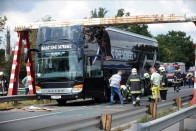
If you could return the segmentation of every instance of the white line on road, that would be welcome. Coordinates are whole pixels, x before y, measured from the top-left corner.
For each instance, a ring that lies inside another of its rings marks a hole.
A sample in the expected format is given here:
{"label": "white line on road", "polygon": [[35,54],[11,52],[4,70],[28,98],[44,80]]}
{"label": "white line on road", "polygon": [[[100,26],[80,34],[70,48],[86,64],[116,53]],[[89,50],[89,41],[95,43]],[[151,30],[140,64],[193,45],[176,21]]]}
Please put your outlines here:
{"label": "white line on road", "polygon": [[[24,120],[36,118],[47,116],[59,114],[64,113],[66,112],[54,112],[56,113],[52,113],[41,115],[36,116],[28,117],[17,119],[10,120],[2,121],[0,123],[1,124],[12,122]],[[71,110],[68,111],[73,111],[87,108],[85,107],[84,108],[80,108]]]}

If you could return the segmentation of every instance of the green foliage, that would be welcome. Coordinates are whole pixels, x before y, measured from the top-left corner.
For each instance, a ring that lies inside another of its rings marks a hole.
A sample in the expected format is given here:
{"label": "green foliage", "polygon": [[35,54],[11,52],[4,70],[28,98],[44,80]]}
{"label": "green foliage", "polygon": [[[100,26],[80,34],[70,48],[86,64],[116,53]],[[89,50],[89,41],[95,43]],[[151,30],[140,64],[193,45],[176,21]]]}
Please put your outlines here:
{"label": "green foliage", "polygon": [[99,7],[98,10],[98,12],[96,8],[95,9],[91,11],[91,18],[104,18],[105,16],[108,12],[105,8]]}
{"label": "green foliage", "polygon": [[5,50],[4,49],[0,49],[0,71],[2,71],[5,64]]}
{"label": "green foliage", "polygon": [[0,16],[0,31],[3,31],[4,30],[4,26],[5,26],[7,20],[6,16]]}
{"label": "green foliage", "polygon": [[[5,28],[4,27],[6,23],[7,19],[6,16],[0,16],[0,32],[2,32]],[[0,35],[0,45],[1,43],[1,39],[2,37]]]}
{"label": "green foliage", "polygon": [[11,70],[12,62],[13,58],[13,54],[11,54],[7,59],[6,61],[4,57],[2,57],[4,58],[0,57],[0,71],[3,71],[5,74],[7,80],[9,81]]}
{"label": "green foliage", "polygon": [[160,60],[163,62],[183,62],[185,63],[187,68],[194,65],[194,52],[193,41],[192,41],[190,36],[187,37],[185,32],[177,31],[169,31],[168,34],[164,35],[163,34],[156,36],[156,38],[159,44],[159,49],[160,55],[161,53]]}
{"label": "green foliage", "polygon": [[[121,25],[117,25],[113,27],[119,28],[123,30],[128,31],[142,35],[150,37],[154,37],[152,35],[148,30],[148,25],[144,24],[125,24]],[[114,17],[117,17],[130,16],[130,12],[127,12],[125,13],[124,9],[119,9],[116,16]]]}
{"label": "green foliage", "polygon": [[[162,117],[170,114],[174,112],[175,112],[175,110],[171,108],[167,108],[169,109],[164,109],[157,113],[157,118],[161,118]],[[151,115],[144,115],[144,116],[138,119],[137,122],[138,123],[143,123],[148,122],[153,120]]]}

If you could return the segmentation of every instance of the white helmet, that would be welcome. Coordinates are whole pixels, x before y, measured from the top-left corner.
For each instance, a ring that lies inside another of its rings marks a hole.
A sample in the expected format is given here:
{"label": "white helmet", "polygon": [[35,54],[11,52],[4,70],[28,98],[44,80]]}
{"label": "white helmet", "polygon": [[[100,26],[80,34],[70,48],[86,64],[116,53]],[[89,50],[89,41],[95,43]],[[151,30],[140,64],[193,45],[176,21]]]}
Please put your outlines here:
{"label": "white helmet", "polygon": [[190,71],[187,75],[188,77],[192,77],[193,75]]}
{"label": "white helmet", "polygon": [[128,89],[127,88],[125,85],[121,85],[120,88],[124,90]]}
{"label": "white helmet", "polygon": [[137,74],[137,69],[135,68],[133,68],[131,72],[133,73],[131,74]]}
{"label": "white helmet", "polygon": [[178,69],[178,72],[181,72],[181,69]]}
{"label": "white helmet", "polygon": [[147,78],[151,77],[150,76],[148,73],[144,73],[144,77]]}
{"label": "white helmet", "polygon": [[3,77],[5,74],[2,72],[0,72],[0,77]]}
{"label": "white helmet", "polygon": [[160,68],[159,66],[159,70],[162,72],[166,71],[165,70],[165,67],[161,66]]}

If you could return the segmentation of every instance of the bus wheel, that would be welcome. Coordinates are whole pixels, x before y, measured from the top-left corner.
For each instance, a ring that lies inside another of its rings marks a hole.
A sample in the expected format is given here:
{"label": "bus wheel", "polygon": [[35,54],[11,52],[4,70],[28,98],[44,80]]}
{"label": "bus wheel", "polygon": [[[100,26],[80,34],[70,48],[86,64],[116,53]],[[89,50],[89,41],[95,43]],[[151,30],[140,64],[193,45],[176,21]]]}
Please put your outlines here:
{"label": "bus wheel", "polygon": [[66,105],[66,103],[67,101],[63,99],[59,99],[57,100],[56,100],[59,105]]}

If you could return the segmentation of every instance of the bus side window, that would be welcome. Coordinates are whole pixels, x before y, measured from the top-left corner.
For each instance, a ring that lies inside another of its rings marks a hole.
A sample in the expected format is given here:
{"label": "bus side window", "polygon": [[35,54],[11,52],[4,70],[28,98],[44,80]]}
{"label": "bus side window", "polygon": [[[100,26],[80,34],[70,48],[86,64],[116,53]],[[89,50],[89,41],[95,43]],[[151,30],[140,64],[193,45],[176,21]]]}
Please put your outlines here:
{"label": "bus side window", "polygon": [[87,57],[87,64],[86,62],[87,66],[86,68],[87,68],[86,72],[87,70],[86,75],[86,77],[99,77],[103,75],[102,73],[101,66],[101,59],[97,58],[96,61],[93,62],[94,58],[97,57],[101,57],[99,56],[91,56]]}

